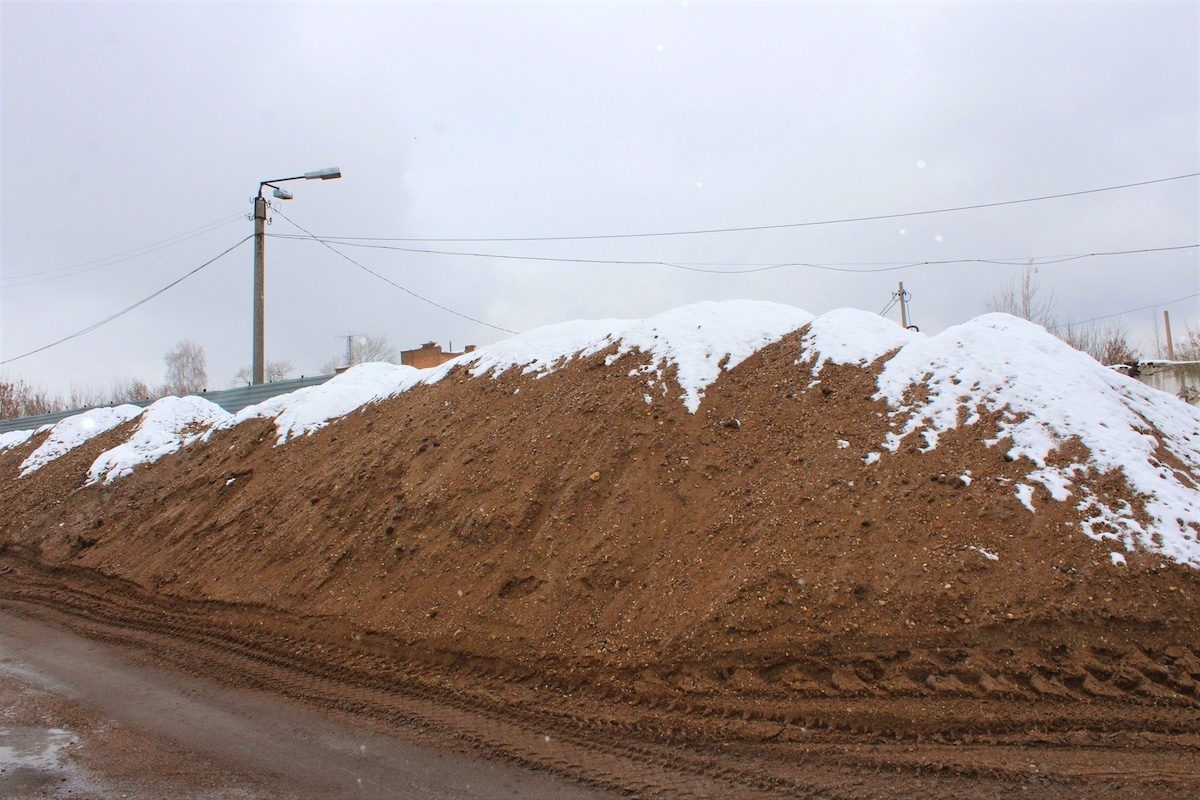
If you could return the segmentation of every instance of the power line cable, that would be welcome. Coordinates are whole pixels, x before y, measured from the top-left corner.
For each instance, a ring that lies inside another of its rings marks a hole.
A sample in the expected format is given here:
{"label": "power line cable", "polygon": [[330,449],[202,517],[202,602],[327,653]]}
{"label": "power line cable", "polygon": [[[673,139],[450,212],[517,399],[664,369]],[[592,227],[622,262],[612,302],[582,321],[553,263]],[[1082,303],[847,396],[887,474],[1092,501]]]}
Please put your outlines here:
{"label": "power line cable", "polygon": [[1048,328],[1052,332],[1078,325],[1082,325],[1113,318],[1133,313],[1150,309],[1155,309],[1200,297],[1200,293],[1194,293],[1189,295],[1174,299],[1169,301],[1147,305],[1119,312],[1083,320],[1070,322]]}
{"label": "power line cable", "polygon": [[218,255],[195,268],[158,290],[117,312],[93,324],[62,338],[18,356],[0,361],[0,365],[5,365],[46,350],[91,332],[111,322],[162,294],[203,269],[214,263],[253,237],[253,235],[248,235]]}
{"label": "power line cable", "polygon": [[1200,248],[1200,243],[1195,244],[1113,251],[1104,251],[1064,256],[1049,256],[1015,259],[991,259],[979,258],[934,260],[906,263],[872,269],[845,269],[837,266],[800,264],[786,266],[806,266],[829,271],[864,273],[864,274],[904,270],[922,266],[941,266],[955,264],[987,264],[999,266],[1044,266],[1091,258],[1175,251]]}
{"label": "power line cable", "polygon": [[[1010,266],[1048,265],[1095,257],[1171,251],[1198,248],[1200,244],[1181,245],[1079,254],[1065,254],[1033,257],[1025,256],[1016,257],[930,260],[911,262],[899,261],[877,262],[836,262],[825,264],[802,262],[672,262],[652,260],[591,259],[435,250],[360,243],[347,239],[316,237],[321,241],[328,241],[348,247],[388,249],[411,253],[506,259],[625,265],[654,265],[719,274],[741,274],[797,266],[848,272],[888,271],[923,266],[962,263],[981,263]],[[309,239],[313,237],[284,234],[267,234],[275,238],[294,239]],[[742,270],[700,269],[717,266],[748,267]],[[860,270],[836,269],[846,267],[887,267],[880,270]]]}
{"label": "power line cable", "polygon": [[[607,264],[647,266],[655,265],[687,269],[686,265],[656,260],[627,260],[551,257],[460,251],[437,250],[405,247],[395,245],[371,244],[359,240],[334,238],[328,239],[310,234],[306,236],[299,236],[284,234],[267,234],[273,238],[314,241],[330,247],[330,242],[346,247],[395,251],[416,254],[490,258],[506,260],[537,261],[561,263]],[[779,268],[788,264],[771,264],[744,271],[753,272]]]}
{"label": "power line cable", "polygon": [[[788,267],[805,267],[836,272],[867,274],[903,270],[923,266],[977,263],[1004,266],[1050,265],[1090,258],[1176,251],[1200,248],[1200,243],[1159,247],[1027,258],[985,259],[981,258],[934,260],[893,264],[876,268],[850,269],[843,266],[795,262],[765,265],[743,270],[717,270],[664,261],[648,260],[617,260],[566,258],[433,250],[364,243],[360,240],[337,240],[343,246],[400,251],[409,253],[569,263],[629,265],[639,266],[655,265],[700,272],[722,274],[744,274]],[[463,315],[420,296],[365,267],[334,248],[324,238],[316,236],[280,213],[290,223],[304,231],[306,236],[300,237],[283,234],[268,234],[273,237],[318,242],[362,269],[416,297],[456,315],[510,333],[517,333]],[[1074,324],[1084,324],[1163,305],[1169,305],[1199,296],[1196,294],[1170,301],[1082,321]],[[896,304],[894,299],[880,314],[885,314]]]}
{"label": "power line cable", "polygon": [[302,240],[306,239],[318,242],[337,255],[377,278],[421,301],[461,318],[496,330],[514,335],[518,332],[480,320],[449,308],[428,298],[424,297],[376,272],[363,265],[312,234],[305,228],[289,218],[280,211],[275,211],[279,216],[306,234],[308,237],[298,237]]}
{"label": "power line cable", "polygon": [[[13,275],[4,276],[5,281],[39,276],[59,272],[64,272],[79,269],[74,274],[79,274],[136,258],[199,236],[217,229],[245,215],[242,211],[234,215],[156,242],[109,256],[67,266]],[[56,278],[47,278],[40,280],[6,284],[4,288],[58,279]]]}
{"label": "power line cable", "polygon": [[[808,262],[787,262],[757,265],[745,265],[746,269],[718,269],[686,263],[657,260],[594,259],[440,250],[404,247],[396,245],[370,244],[360,240],[328,239],[314,235],[298,236],[283,234],[267,234],[273,238],[316,241],[329,247],[331,241],[342,246],[396,251],[416,254],[559,263],[597,264],[631,266],[660,266],[701,273],[739,275],[768,271],[789,267],[807,268],[834,272],[867,274],[899,271],[924,266],[976,263],[1010,266],[1028,265],[1032,260],[1028,257],[1001,259],[987,259],[981,258],[930,260],[911,262],[884,262],[886,266],[854,268],[846,264],[820,264]],[[1033,257],[1034,265],[1049,265],[1094,257],[1140,254],[1199,248],[1199,244],[1194,244],[1057,256]]]}
{"label": "power line cable", "polygon": [[380,241],[422,243],[522,242],[601,240],[700,235],[787,229],[905,218],[998,207],[1088,195],[1200,177],[1200,171],[1180,175],[1097,188],[1009,200],[916,211],[765,225],[657,232],[587,235],[518,237],[429,238],[333,237],[313,237],[346,240],[356,238],[366,241]]}

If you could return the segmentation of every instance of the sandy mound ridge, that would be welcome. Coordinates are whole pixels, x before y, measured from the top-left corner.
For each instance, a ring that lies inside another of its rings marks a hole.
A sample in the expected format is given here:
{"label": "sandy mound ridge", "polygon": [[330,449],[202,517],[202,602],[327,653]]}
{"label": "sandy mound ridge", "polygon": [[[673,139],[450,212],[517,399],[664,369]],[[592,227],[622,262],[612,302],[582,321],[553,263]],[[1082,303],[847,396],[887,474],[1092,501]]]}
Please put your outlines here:
{"label": "sandy mound ridge", "polygon": [[[1098,696],[1132,687],[1191,696],[1200,559],[1200,412],[1095,363],[1037,327],[1005,315],[987,315],[932,337],[908,332],[874,315],[844,309],[817,317],[779,304],[745,302],[691,305],[644,321],[577,322],[530,332],[427,371],[367,364],[330,381],[231,416],[197,398],[167,399],[112,427],[102,420],[0,441],[1,541],[13,552],[100,571],[170,596],[265,606],[312,622],[314,635],[373,637],[469,658],[635,677],[645,690],[704,693],[720,681],[748,692],[977,691],[1046,692]],[[1121,676],[1128,662],[1167,652],[1180,666],[1161,679]],[[953,668],[957,685],[929,681]],[[1046,666],[1046,652],[1062,652],[1061,664]],[[932,654],[958,647],[957,661]]]}

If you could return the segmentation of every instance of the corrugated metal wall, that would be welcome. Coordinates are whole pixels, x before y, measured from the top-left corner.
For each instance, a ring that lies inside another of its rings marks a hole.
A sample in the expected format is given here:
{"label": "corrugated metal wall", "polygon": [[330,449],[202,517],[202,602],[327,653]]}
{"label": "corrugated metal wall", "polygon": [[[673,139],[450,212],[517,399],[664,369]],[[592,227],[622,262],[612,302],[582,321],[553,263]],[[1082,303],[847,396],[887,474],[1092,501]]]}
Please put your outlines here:
{"label": "corrugated metal wall", "polygon": [[[245,407],[259,403],[276,396],[292,392],[305,387],[319,385],[331,379],[334,375],[321,375],[280,381],[252,386],[248,385],[225,390],[206,392],[198,395],[220,406],[231,413],[235,413]],[[88,410],[88,408],[80,408],[56,413],[8,420],[0,420],[0,433],[16,430],[36,429]],[[132,405],[147,407],[153,400],[130,401]]]}

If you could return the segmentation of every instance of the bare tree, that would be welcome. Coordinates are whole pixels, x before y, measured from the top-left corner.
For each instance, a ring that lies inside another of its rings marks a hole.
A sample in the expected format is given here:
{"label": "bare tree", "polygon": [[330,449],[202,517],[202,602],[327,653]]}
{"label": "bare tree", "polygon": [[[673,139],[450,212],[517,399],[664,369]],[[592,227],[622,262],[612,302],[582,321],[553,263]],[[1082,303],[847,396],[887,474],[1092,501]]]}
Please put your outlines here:
{"label": "bare tree", "polygon": [[[268,361],[265,366],[265,380],[269,383],[284,380],[289,377],[295,368],[291,363],[286,361]],[[251,384],[251,367],[245,366],[237,371],[230,382],[231,387],[247,385]]]}
{"label": "bare tree", "polygon": [[1181,340],[1173,345],[1175,359],[1179,361],[1200,361],[1200,327],[1194,328],[1189,324],[1185,322],[1185,335]]}
{"label": "bare tree", "polygon": [[1089,354],[1103,365],[1110,366],[1138,361],[1140,355],[1129,342],[1128,334],[1123,324],[1119,323],[1103,328],[1092,325],[1077,325],[1069,323],[1054,331],[1062,340],[1076,349]]}
{"label": "bare tree", "polygon": [[987,311],[1009,313],[1043,326],[1050,330],[1056,327],[1057,320],[1055,312],[1056,302],[1052,292],[1042,293],[1036,267],[1031,264],[1025,267],[1019,279],[1015,277],[1001,290],[984,301]]}
{"label": "bare tree", "polygon": [[65,406],[61,399],[50,394],[43,388],[34,386],[25,380],[19,379],[0,379],[0,419],[11,419],[44,414],[64,410]]}
{"label": "bare tree", "polygon": [[1001,290],[984,301],[988,311],[1008,313],[1041,325],[1076,349],[1087,353],[1101,363],[1109,366],[1137,360],[1140,356],[1129,341],[1128,332],[1121,323],[1103,328],[1092,325],[1081,325],[1068,322],[1064,326],[1057,323],[1056,302],[1052,292],[1042,290],[1036,268],[1031,264],[1025,267],[1019,279],[1014,278]]}
{"label": "bare tree", "polygon": [[111,395],[111,403],[116,405],[137,400],[147,400],[154,399],[152,390],[143,380],[131,378],[122,378],[113,380]]}
{"label": "bare tree", "polygon": [[354,366],[361,363],[378,362],[383,362],[395,364],[399,362],[398,354],[394,346],[390,344],[384,336],[364,335],[347,336],[348,343],[346,353],[327,360],[321,367],[322,373],[331,373],[340,368]]}
{"label": "bare tree", "polygon": [[1097,360],[1106,365],[1110,366],[1120,364],[1135,362],[1141,358],[1141,353],[1133,347],[1129,341],[1127,332],[1121,324],[1112,327],[1106,328],[1101,355]]}
{"label": "bare tree", "polygon": [[188,340],[182,340],[163,356],[167,367],[167,378],[163,389],[165,394],[183,396],[198,393],[206,389],[207,383],[207,362],[204,347]]}
{"label": "bare tree", "polygon": [[147,400],[154,399],[152,390],[143,380],[131,378],[113,379],[109,390],[90,384],[71,384],[67,408],[81,408],[117,405],[136,400]]}
{"label": "bare tree", "polygon": [[67,404],[68,408],[80,408],[106,405],[108,401],[107,393],[102,389],[90,383],[78,384],[72,381],[68,396]]}

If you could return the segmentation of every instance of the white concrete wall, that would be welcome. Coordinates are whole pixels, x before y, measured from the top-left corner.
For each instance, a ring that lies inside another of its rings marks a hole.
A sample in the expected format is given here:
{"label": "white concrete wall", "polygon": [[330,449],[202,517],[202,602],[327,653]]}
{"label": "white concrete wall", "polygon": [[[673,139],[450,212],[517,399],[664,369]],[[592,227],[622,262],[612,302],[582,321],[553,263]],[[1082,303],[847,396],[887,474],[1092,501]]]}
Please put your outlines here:
{"label": "white concrete wall", "polygon": [[1200,405],[1200,362],[1143,361],[1138,364],[1138,379],[1153,387],[1180,397],[1194,405]]}

